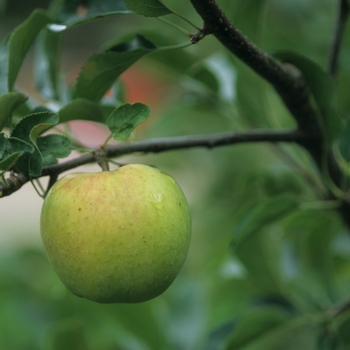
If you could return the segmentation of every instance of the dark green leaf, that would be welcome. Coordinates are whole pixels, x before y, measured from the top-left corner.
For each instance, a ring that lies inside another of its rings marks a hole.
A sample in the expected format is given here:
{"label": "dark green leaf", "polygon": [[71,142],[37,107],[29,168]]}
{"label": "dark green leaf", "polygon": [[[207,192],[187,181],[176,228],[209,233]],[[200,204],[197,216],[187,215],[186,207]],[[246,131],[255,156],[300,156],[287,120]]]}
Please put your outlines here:
{"label": "dark green leaf", "polygon": [[77,25],[85,22],[102,18],[108,16],[120,14],[128,14],[133,13],[131,9],[127,6],[123,0],[104,0],[101,4],[101,1],[97,0],[87,0],[83,2],[78,0],[63,0],[60,8],[57,15],[59,23],[69,26]]}
{"label": "dark green leaf", "polygon": [[291,213],[293,211],[297,209],[299,202],[298,198],[291,194],[283,194],[270,198],[265,201],[251,211],[247,213],[237,226],[234,233],[234,244],[238,244],[248,237],[256,232],[256,231],[261,230],[267,225],[271,224],[284,217]]}
{"label": "dark green leaf", "polygon": [[297,197],[291,194],[282,194],[266,200],[251,210],[248,210],[243,218],[239,223],[234,233],[234,238],[232,244],[234,252],[246,269],[249,274],[251,280],[261,289],[268,292],[278,294],[281,292],[280,287],[283,282],[283,278],[281,266],[282,256],[280,241],[272,236],[265,230],[266,226],[271,224],[281,219],[297,209],[298,205],[298,201]]}
{"label": "dark green leaf", "polygon": [[350,323],[350,313],[349,311],[345,311],[336,317],[333,323],[333,325],[336,331],[337,337],[338,338],[340,343],[343,347],[339,349],[348,349],[350,346],[350,335],[349,331]]}
{"label": "dark green leaf", "polygon": [[29,115],[22,119],[16,126],[13,131],[11,135],[12,137],[16,137],[34,146],[34,152],[31,154],[23,154],[18,160],[16,164],[21,171],[27,176],[38,176],[41,174],[42,166],[42,157],[37,145],[37,139],[42,133],[58,123],[59,119],[58,115],[54,113],[48,112],[42,112]]}
{"label": "dark green leaf", "polygon": [[48,23],[52,22],[52,20],[47,13],[42,10],[35,10],[30,16],[27,20],[22,23],[14,30],[10,36],[8,43],[8,90],[12,91],[23,61],[30,47],[35,39],[39,33]]}
{"label": "dark green leaf", "polygon": [[273,329],[278,327],[289,319],[291,318],[285,311],[276,307],[267,307],[253,310],[247,313],[240,321],[237,325],[232,335],[228,341],[229,345],[225,348],[228,350],[244,349],[259,338]]}
{"label": "dark green leaf", "polygon": [[343,131],[340,135],[335,145],[335,154],[339,160],[340,164],[344,165],[345,170],[347,171],[350,160],[350,123],[348,120]]}
{"label": "dark green leaf", "polygon": [[316,349],[319,333],[318,329],[310,323],[310,319],[306,317],[304,318],[296,318],[282,321],[279,325],[277,324],[278,316],[274,319],[268,320],[267,324],[271,326],[264,331],[264,319],[259,319],[260,323],[251,319],[252,324],[250,328],[247,324],[243,332],[254,334],[254,328],[263,332],[256,332],[258,333],[256,337],[252,336],[248,338],[248,333],[246,339],[247,341],[241,345],[236,346],[236,340],[234,336],[225,349],[226,350],[289,350],[312,349]]}
{"label": "dark green leaf", "polygon": [[334,82],[330,76],[316,63],[307,57],[292,51],[281,51],[274,53],[274,56],[284,62],[290,63],[294,65],[301,71],[306,82],[311,91],[319,111],[319,119],[329,146],[332,144],[342,131],[344,127],[343,123],[337,112],[336,107]]}
{"label": "dark green leaf", "polygon": [[53,32],[47,29],[44,29],[38,38],[38,42],[36,47],[35,64],[34,69],[35,81],[37,89],[41,94],[44,97],[48,99],[59,100],[60,98],[60,56],[62,33]]}
{"label": "dark green leaf", "polygon": [[64,350],[69,348],[76,349],[90,349],[84,329],[84,325],[81,321],[71,318],[73,319],[65,319],[55,325],[49,332],[46,341],[47,349],[58,350]]}
{"label": "dark green leaf", "polygon": [[135,103],[133,104],[125,104],[119,107],[108,117],[107,121],[107,125],[111,131],[114,139],[116,140],[123,141],[128,138],[131,133],[135,128],[138,125],[144,121],[149,117],[150,113],[150,107],[141,103]]}
{"label": "dark green leaf", "polygon": [[161,2],[158,0],[124,0],[135,13],[148,17],[157,17],[172,13],[172,11],[168,8]]}
{"label": "dark green leaf", "polygon": [[24,95],[18,92],[10,92],[4,94],[0,96],[0,132],[6,124],[10,119],[14,110],[20,105],[27,100],[27,96]]}
{"label": "dark green leaf", "polygon": [[115,46],[104,52],[93,55],[87,60],[82,68],[76,81],[73,97],[76,98],[84,98],[93,101],[98,102],[105,94],[118,77],[123,72],[139,59],[146,54],[153,51],[156,47],[150,42],[145,39],[141,36],[136,36],[134,39]]}
{"label": "dark green leaf", "polygon": [[62,108],[58,113],[60,119],[60,123],[64,123],[73,120],[85,120],[99,122],[103,123],[104,119],[104,115],[103,108],[99,104],[82,98],[78,98],[73,100]]}
{"label": "dark green leaf", "polygon": [[33,152],[34,148],[28,143],[14,137],[7,138],[4,133],[0,133],[0,170],[5,171],[9,170],[16,162],[21,155],[26,152]]}
{"label": "dark green leaf", "polygon": [[70,140],[66,137],[62,135],[54,134],[50,134],[45,136],[39,137],[37,140],[37,145],[43,159],[43,166],[52,164],[57,163],[57,158],[64,158],[68,156],[71,152],[71,147],[70,149],[71,144]]}

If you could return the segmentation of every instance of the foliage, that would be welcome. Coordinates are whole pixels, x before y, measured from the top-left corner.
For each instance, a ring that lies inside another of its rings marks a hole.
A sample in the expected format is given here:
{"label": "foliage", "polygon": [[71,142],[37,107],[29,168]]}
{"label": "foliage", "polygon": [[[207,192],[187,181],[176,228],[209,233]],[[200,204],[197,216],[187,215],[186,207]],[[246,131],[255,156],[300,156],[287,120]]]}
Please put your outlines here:
{"label": "foliage", "polygon": [[[288,67],[293,66],[306,82],[310,104],[318,117],[308,130],[321,128],[322,164],[318,164],[307,143],[264,145],[234,145],[206,150],[194,148],[150,155],[129,155],[125,162],[136,160],[164,168],[180,180],[191,205],[193,224],[193,238],[189,257],[179,277],[163,295],[149,302],[135,305],[100,305],[70,295],[55,276],[41,249],[20,249],[0,256],[1,305],[0,346],[5,349],[171,349],[245,350],[286,349],[348,349],[350,320],[349,305],[350,237],[346,219],[349,184],[349,111],[348,84],[350,77],[347,69],[349,38],[345,35],[339,61],[339,71],[336,79],[325,69],[335,24],[336,5],[326,0],[288,1],[222,0],[218,3],[236,26],[256,44]],[[85,121],[109,130],[103,147],[107,150],[134,144],[136,139],[149,140],[154,153],[162,151],[160,146],[178,136],[190,142],[192,135],[209,135],[246,130],[265,128],[278,131],[301,125],[274,88],[230,52],[213,36],[198,27],[201,22],[190,1],[158,0],[78,1],[54,0],[47,10],[35,9],[3,39],[0,49],[0,151],[1,196],[15,183],[12,179],[20,174],[28,181],[51,175],[53,179],[69,168],[60,168],[73,149],[80,160],[95,152],[74,136],[72,121]],[[99,42],[103,49],[96,50],[82,62],[73,82],[67,83],[61,59],[67,54],[65,43],[77,34],[80,41],[86,28],[108,28]],[[154,106],[143,100],[143,94],[134,102],[129,97],[124,77],[136,67],[152,75],[162,93]],[[36,91],[29,94],[22,89],[18,80],[31,49],[34,53],[32,81]],[[327,152],[333,152],[337,171],[332,171]],[[4,7],[0,0],[0,16]]]}

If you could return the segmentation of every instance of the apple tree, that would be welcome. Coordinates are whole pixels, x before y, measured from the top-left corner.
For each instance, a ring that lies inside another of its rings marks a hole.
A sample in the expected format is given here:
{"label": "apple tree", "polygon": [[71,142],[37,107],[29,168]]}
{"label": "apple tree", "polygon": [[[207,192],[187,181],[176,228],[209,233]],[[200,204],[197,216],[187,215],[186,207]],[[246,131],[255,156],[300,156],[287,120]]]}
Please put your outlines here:
{"label": "apple tree", "polygon": [[[282,0],[55,0],[24,3],[25,18],[1,35],[0,64],[0,214],[7,197],[19,194],[25,186],[31,186],[43,199],[65,173],[98,164],[104,171],[131,163],[142,163],[166,170],[181,184],[190,206],[192,218],[192,241],[187,260],[175,282],[158,298],[138,304],[99,304],[71,295],[57,278],[41,248],[4,252],[0,260],[2,322],[0,329],[0,346],[9,349],[206,349],[211,350],[346,349],[350,348],[350,225],[349,164],[350,158],[349,41],[347,25],[350,7],[349,0],[306,0],[302,1]],[[85,135],[92,126],[103,131],[103,140],[94,146]],[[75,61],[68,43],[75,37],[75,52],[83,51],[82,41],[89,48]],[[11,2],[2,0],[0,5],[2,19],[11,16]]]}

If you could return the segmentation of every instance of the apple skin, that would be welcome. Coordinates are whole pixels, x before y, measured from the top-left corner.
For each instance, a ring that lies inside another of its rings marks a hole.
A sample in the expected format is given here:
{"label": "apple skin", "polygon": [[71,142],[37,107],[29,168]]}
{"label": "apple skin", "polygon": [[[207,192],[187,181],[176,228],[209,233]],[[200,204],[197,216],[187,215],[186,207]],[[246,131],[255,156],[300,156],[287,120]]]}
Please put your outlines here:
{"label": "apple skin", "polygon": [[149,166],[138,164],[130,164],[114,170],[95,173],[75,173],[64,176],[51,188],[44,201],[41,214],[40,226],[42,239],[48,258],[60,279],[71,292],[78,296],[102,303],[136,303],[149,300],[159,295],[167,289],[178,274],[186,258],[191,238],[191,221],[189,209],[185,196],[173,178],[157,169]]}

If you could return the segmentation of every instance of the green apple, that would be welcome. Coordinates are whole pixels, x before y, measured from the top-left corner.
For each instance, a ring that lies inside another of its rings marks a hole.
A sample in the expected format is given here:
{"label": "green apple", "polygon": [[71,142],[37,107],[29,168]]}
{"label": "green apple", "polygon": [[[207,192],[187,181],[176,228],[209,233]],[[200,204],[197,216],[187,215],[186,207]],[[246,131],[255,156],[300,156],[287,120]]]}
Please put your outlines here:
{"label": "green apple", "polygon": [[158,169],[137,163],[120,167],[116,170],[93,173],[75,173],[67,175],[55,183],[45,198],[41,214],[41,235],[47,255],[56,273],[69,290],[78,296],[102,303],[133,303],[142,302],[156,297],[168,288],[179,272],[185,260],[189,247],[191,232],[191,222],[188,204],[182,191],[173,178]]}

